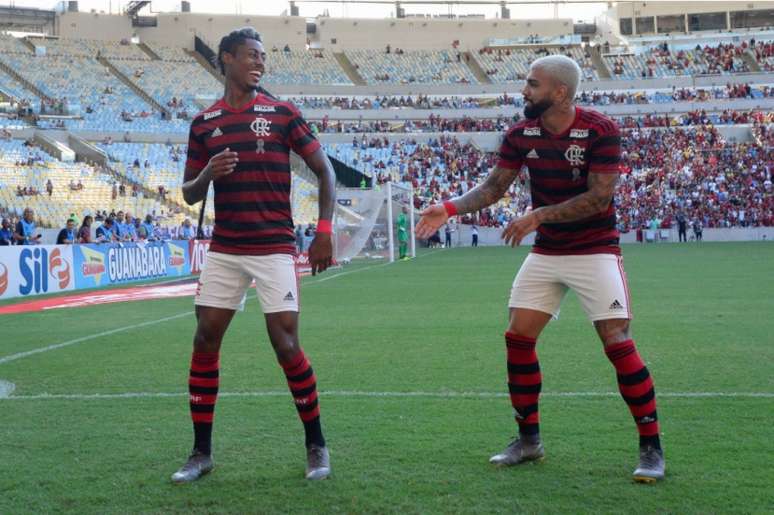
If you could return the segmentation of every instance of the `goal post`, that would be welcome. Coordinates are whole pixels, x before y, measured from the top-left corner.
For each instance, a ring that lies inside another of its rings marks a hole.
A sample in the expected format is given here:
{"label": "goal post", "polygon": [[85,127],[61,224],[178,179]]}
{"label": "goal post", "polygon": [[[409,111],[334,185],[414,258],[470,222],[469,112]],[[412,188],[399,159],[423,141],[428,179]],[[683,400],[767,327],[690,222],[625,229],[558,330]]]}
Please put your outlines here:
{"label": "goal post", "polygon": [[400,257],[400,243],[406,244],[407,256],[416,256],[415,232],[414,228],[415,214],[413,208],[413,190],[409,184],[389,183],[368,189],[346,188],[337,188],[337,207],[334,219],[334,254],[337,262],[346,263],[356,258],[381,259],[392,262]]}

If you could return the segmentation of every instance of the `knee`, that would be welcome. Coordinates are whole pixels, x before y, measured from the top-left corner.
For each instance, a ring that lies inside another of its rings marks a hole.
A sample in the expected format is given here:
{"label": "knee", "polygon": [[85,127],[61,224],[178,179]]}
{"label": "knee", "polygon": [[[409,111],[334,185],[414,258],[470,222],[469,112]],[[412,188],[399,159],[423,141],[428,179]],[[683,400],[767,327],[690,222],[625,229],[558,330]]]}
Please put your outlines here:
{"label": "knee", "polygon": [[297,336],[297,324],[294,316],[280,316],[272,317],[268,322],[269,335],[277,358],[280,363],[286,363],[292,360],[298,353],[300,349]]}
{"label": "knee", "polygon": [[629,320],[622,319],[620,320],[611,320],[599,321],[594,324],[596,328],[599,336],[602,341],[604,346],[607,346],[626,341],[631,339],[630,324]]}
{"label": "knee", "polygon": [[199,324],[194,336],[194,350],[198,352],[218,352],[221,344],[221,336],[215,331],[205,325]]}
{"label": "knee", "polygon": [[278,361],[281,363],[287,363],[293,360],[301,349],[298,343],[292,334],[286,333],[281,334],[283,335],[279,335],[272,340],[272,344]]}

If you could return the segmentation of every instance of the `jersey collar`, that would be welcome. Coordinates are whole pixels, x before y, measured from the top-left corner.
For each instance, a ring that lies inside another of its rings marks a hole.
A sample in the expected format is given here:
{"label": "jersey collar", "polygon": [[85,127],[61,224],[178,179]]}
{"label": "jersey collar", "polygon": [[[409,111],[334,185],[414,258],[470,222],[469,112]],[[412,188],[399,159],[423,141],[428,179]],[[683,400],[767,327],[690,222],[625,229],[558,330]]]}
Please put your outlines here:
{"label": "jersey collar", "polygon": [[575,106],[575,115],[572,123],[566,130],[559,134],[555,134],[551,132],[546,128],[542,124],[542,119],[538,118],[538,123],[548,137],[552,139],[560,139],[566,137],[573,128],[575,128],[580,116],[580,108],[577,106]]}
{"label": "jersey collar", "polygon": [[224,96],[217,102],[216,107],[222,109],[226,110],[233,113],[240,113],[245,111],[253,107],[257,103],[259,99],[262,95],[258,92],[255,97],[249,102],[242,107],[238,108],[234,107],[227,103]]}

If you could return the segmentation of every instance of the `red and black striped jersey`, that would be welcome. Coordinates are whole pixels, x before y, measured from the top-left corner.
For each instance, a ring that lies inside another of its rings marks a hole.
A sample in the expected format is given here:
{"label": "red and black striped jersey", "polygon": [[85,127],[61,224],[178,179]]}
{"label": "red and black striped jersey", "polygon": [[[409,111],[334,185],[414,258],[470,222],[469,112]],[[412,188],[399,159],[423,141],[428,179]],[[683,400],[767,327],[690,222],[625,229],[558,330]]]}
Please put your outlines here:
{"label": "red and black striped jersey", "polygon": [[290,201],[291,186],[290,149],[305,158],[319,149],[320,145],[296,107],[292,104],[258,94],[253,101],[238,110],[230,106],[222,99],[195,117],[191,124],[186,166],[201,171],[208,163],[209,159],[227,148],[238,153],[239,160],[234,172],[214,182],[215,200],[215,225],[210,248],[214,251],[232,254],[261,255],[278,253],[295,254],[295,240]]}
{"label": "red and black striped jersey", "polygon": [[[500,148],[498,166],[509,169],[521,169],[523,165],[528,168],[533,209],[560,203],[588,191],[587,180],[589,173],[618,173],[621,153],[619,128],[613,120],[595,111],[577,107],[574,123],[563,134],[553,135],[542,126],[540,120],[522,120],[509,129],[504,138]],[[542,224],[538,227],[533,252],[554,255],[607,253],[620,254],[619,235],[616,225],[615,205],[612,201],[607,210],[576,222]]]}

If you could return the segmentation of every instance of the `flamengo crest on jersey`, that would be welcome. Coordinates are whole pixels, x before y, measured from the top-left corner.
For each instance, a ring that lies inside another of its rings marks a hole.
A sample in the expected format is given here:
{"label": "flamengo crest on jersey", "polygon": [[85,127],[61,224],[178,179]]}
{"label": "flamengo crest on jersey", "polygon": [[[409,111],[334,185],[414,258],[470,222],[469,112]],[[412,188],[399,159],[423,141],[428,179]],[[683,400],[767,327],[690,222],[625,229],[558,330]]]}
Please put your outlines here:
{"label": "flamengo crest on jersey", "polygon": [[564,157],[569,161],[571,165],[575,166],[579,166],[583,165],[584,161],[584,149],[577,145],[573,144],[568,147],[565,152]]}
{"label": "flamengo crest on jersey", "polygon": [[250,129],[255,133],[256,137],[260,137],[269,136],[271,129],[271,122],[266,119],[262,117],[256,117],[254,121],[250,125]]}

